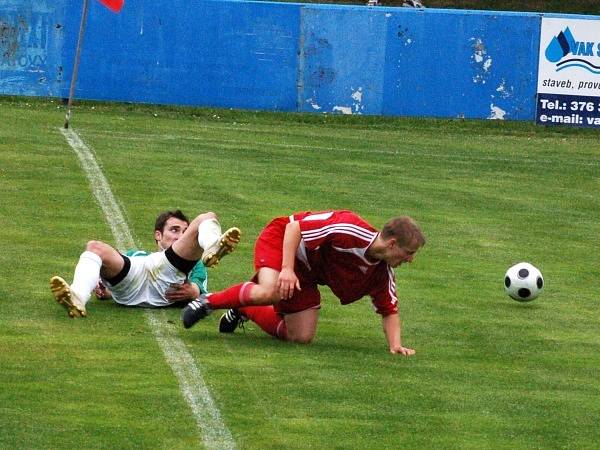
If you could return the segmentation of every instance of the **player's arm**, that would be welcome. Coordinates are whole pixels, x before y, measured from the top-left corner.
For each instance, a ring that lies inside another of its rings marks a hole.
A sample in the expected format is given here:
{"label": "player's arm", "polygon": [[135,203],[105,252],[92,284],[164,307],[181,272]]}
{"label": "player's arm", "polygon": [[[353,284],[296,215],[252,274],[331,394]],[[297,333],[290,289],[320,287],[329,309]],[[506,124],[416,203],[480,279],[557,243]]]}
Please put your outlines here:
{"label": "player's arm", "polygon": [[376,312],[382,316],[382,325],[390,353],[408,356],[415,355],[415,350],[402,346],[401,329],[401,323],[398,310],[398,301],[395,289],[395,275],[392,268],[388,267],[385,272],[380,272],[380,275],[371,294]]}
{"label": "player's arm", "polygon": [[174,302],[185,302],[190,301],[199,297],[200,295],[200,290],[197,284],[186,280],[184,283],[178,284],[173,284],[165,291],[165,296],[169,301]]}
{"label": "player's arm", "polygon": [[295,261],[295,255],[301,240],[301,234],[299,222],[295,221],[287,224],[285,231],[283,243],[283,247],[282,268],[278,278],[277,285],[278,291],[280,298],[285,299],[291,298],[295,289],[300,290],[300,283],[294,271]]}
{"label": "player's arm", "polygon": [[181,284],[177,285],[173,285],[165,292],[165,296],[170,302],[189,301],[197,298],[203,293],[207,293],[207,271],[203,264],[199,261],[188,275],[188,280]]}
{"label": "player's arm", "polygon": [[388,344],[390,353],[395,354],[401,354],[405,356],[410,356],[415,354],[415,350],[402,346],[401,341],[401,327],[399,314],[397,313],[382,316],[382,322],[383,328]]}
{"label": "player's arm", "polygon": [[110,290],[106,287],[102,281],[98,281],[98,282],[94,290],[97,299],[102,300],[112,299],[112,294]]}
{"label": "player's arm", "polygon": [[189,274],[188,279],[195,289],[194,293],[198,294],[192,298],[198,298],[199,295],[208,293],[208,274],[206,268],[202,262],[198,262]]}

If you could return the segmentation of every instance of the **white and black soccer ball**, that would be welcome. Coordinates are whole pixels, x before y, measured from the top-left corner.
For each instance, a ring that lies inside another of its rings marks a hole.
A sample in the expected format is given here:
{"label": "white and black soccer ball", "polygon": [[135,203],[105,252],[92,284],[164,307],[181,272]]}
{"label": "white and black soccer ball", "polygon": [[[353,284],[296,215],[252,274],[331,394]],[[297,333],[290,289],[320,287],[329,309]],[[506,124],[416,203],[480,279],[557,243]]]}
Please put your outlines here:
{"label": "white and black soccer ball", "polygon": [[510,267],[505,274],[504,283],[507,294],[512,298],[520,302],[528,302],[534,300],[542,292],[544,285],[544,280],[542,274],[536,267],[529,263],[525,262],[521,262]]}

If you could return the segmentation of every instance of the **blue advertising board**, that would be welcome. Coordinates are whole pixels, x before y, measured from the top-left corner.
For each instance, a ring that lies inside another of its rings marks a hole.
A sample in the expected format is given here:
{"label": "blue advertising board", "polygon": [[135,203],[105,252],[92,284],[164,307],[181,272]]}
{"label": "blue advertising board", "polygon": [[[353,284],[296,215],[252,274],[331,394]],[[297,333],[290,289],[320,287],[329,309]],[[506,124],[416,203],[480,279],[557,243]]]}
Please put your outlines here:
{"label": "blue advertising board", "polygon": [[[597,98],[600,92],[600,16],[543,15],[532,13],[378,7],[247,1],[173,0],[167,9],[159,2],[128,1],[120,14],[114,14],[97,1],[91,2],[74,98],[83,99],[319,113],[522,120],[598,127]],[[62,97],[68,96],[81,15],[81,0],[1,0],[0,5],[0,95],[22,95]]]}

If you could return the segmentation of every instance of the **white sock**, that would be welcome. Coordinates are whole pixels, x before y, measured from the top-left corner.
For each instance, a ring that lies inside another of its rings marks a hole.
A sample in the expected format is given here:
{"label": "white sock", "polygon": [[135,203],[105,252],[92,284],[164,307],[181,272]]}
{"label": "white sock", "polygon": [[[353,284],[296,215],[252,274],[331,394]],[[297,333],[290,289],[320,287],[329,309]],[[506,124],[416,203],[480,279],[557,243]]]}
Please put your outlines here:
{"label": "white sock", "polygon": [[91,293],[96,286],[100,278],[100,272],[102,261],[98,255],[90,251],[84,251],[81,255],[77,265],[76,265],[73,282],[70,287],[72,292],[85,304],[90,300]]}
{"label": "white sock", "polygon": [[201,222],[198,227],[198,242],[201,248],[204,250],[208,249],[217,242],[221,235],[221,227],[217,219],[208,219]]}

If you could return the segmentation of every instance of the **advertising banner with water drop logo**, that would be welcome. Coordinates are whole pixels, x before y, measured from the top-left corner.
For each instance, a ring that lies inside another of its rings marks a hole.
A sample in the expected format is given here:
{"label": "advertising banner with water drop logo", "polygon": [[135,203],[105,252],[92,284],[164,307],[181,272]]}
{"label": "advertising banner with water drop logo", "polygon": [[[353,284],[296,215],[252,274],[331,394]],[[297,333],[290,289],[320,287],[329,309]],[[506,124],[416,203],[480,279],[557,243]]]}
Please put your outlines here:
{"label": "advertising banner with water drop logo", "polygon": [[600,127],[600,18],[580,19],[548,18],[543,17],[541,28],[537,96],[536,123],[544,125],[568,125],[582,127]]}

